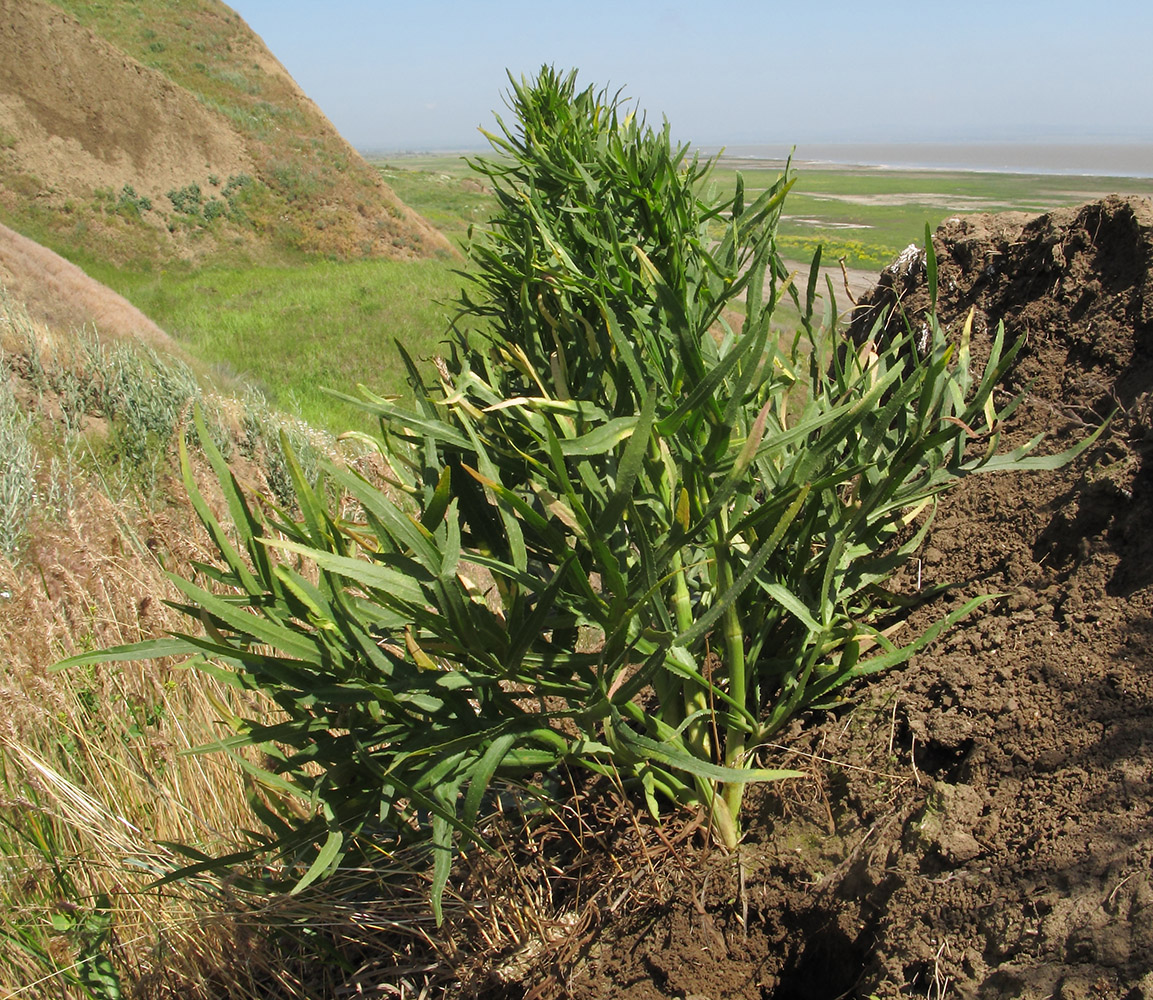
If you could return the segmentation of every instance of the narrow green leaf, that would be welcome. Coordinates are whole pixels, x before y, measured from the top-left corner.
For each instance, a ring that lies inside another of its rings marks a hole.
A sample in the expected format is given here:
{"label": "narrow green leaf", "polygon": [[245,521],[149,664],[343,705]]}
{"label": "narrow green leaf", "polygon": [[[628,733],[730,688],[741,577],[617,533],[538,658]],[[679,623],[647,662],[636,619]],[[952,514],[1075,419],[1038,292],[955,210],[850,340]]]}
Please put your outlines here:
{"label": "narrow green leaf", "polygon": [[314,638],[301,632],[278,624],[266,617],[241,611],[207,591],[170,573],[169,579],[196,604],[238,634],[272,646],[296,658],[310,662],[318,662],[324,658],[323,650]]}
{"label": "narrow green leaf", "polygon": [[139,660],[159,659],[165,657],[189,657],[197,651],[183,637],[175,637],[147,640],[138,643],[88,651],[65,658],[49,667],[50,672],[94,664]]}
{"label": "narrow green leaf", "polygon": [[319,568],[336,574],[378,592],[381,596],[394,599],[399,605],[420,605],[427,602],[427,591],[418,581],[432,579],[409,561],[395,560],[399,564],[405,566],[404,570],[397,570],[383,564],[336,554],[284,539],[267,538],[263,540],[266,545],[281,550],[296,553],[315,563]]}
{"label": "narrow green leaf", "polygon": [[926,222],[925,229],[925,246],[927,282],[929,294],[930,308],[931,312],[935,313],[937,309],[938,294],[938,266],[930,226]]}
{"label": "narrow green leaf", "polygon": [[338,829],[332,829],[312,864],[306,872],[296,883],[290,891],[289,895],[297,895],[318,879],[331,873],[338,865],[343,855],[341,849],[344,842],[344,834]]}
{"label": "narrow green leaf", "polygon": [[615,418],[576,439],[558,439],[561,453],[568,457],[578,456],[583,457],[605,454],[613,449],[622,441],[630,437],[636,428],[639,416]]}
{"label": "narrow green leaf", "polygon": [[676,644],[688,647],[705,636],[719,618],[740,596],[760,571],[776,549],[786,530],[800,511],[809,493],[809,486],[799,489],[797,497],[780,518],[771,536],[762,544],[748,561],[730,589],[719,595],[712,606],[686,630],[675,639]]}
{"label": "narrow green leaf", "polygon": [[779,583],[760,582],[761,588],[798,620],[811,632],[818,633],[822,631],[822,627],[811,615],[807,607],[793,594]]}
{"label": "narrow green leaf", "polygon": [[617,468],[613,494],[598,521],[597,530],[605,534],[612,530],[630,502],[633,486],[640,472],[649,444],[649,439],[655,416],[657,397],[655,392],[648,392],[645,396],[640,415]]}
{"label": "narrow green leaf", "polygon": [[471,826],[475,824],[483,796],[490,784],[494,774],[517,741],[517,736],[513,733],[508,733],[494,739],[470,773],[468,778],[469,786],[462,809],[462,821],[467,825]]}
{"label": "narrow green leaf", "polygon": [[625,748],[640,757],[709,780],[727,783],[744,784],[756,782],[768,782],[804,776],[802,772],[784,769],[736,768],[714,764],[696,757],[673,744],[657,741],[633,731],[614,709],[611,725],[614,736]]}

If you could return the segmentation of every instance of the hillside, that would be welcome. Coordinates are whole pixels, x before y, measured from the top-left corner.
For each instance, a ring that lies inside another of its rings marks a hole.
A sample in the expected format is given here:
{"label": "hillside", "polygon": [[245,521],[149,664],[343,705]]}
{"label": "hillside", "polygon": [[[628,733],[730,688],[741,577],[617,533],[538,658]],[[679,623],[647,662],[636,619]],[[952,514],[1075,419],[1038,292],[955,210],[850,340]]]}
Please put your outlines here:
{"label": "hillside", "polygon": [[155,323],[125,299],[88,275],[78,267],[45,247],[0,224],[0,297],[22,305],[32,320],[59,330],[76,330],[91,325],[105,338],[137,340],[173,356],[181,356],[181,349]]}
{"label": "hillside", "polygon": [[[243,992],[243,981],[268,982],[267,965],[233,920],[237,907],[144,890],[148,866],[167,854],[160,841],[182,840],[215,850],[233,849],[254,820],[235,767],[184,753],[192,745],[219,737],[219,706],[234,702],[230,693],[182,669],[143,663],[79,676],[47,669],[65,651],[160,634],[179,625],[178,615],[164,602],[180,597],[165,572],[193,573],[191,562],[212,557],[179,474],[178,443],[198,406],[239,476],[266,496],[288,495],[285,439],[307,468],[320,451],[337,455],[333,440],[271,409],[257,393],[222,394],[173,357],[162,333],[139,344],[144,328],[127,316],[103,324],[100,336],[41,318],[44,302],[22,302],[18,290],[0,288],[0,678],[0,958],[0,997],[120,997],[112,985],[120,976],[136,997],[180,996],[190,1000],[226,995],[214,986],[228,977],[237,997],[264,997],[258,986]],[[73,962],[100,949],[114,905],[117,971],[100,964],[107,988],[92,992],[92,978]],[[65,261],[38,260],[55,295],[107,296],[107,288],[85,286]],[[191,433],[191,475],[218,508],[215,479]],[[62,922],[63,906],[80,919]],[[116,302],[101,302],[107,316]]]}
{"label": "hillside", "polygon": [[347,259],[362,257],[420,257],[452,252],[444,238],[403,204],[338,133],[240,17],[218,0],[183,0],[177,5],[154,0],[108,4],[71,0],[0,0],[0,221],[54,248],[124,264],[184,259],[201,263],[216,257],[264,261],[308,254]]}

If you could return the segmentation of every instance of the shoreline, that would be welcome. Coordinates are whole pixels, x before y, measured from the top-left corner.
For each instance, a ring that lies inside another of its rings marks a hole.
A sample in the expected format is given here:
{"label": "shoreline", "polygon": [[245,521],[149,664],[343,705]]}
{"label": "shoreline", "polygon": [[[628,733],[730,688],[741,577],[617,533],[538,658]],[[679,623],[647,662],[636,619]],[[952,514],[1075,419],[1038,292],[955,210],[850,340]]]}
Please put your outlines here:
{"label": "shoreline", "polygon": [[793,164],[809,170],[833,170],[1030,175],[1054,177],[1153,179],[1153,142],[1115,143],[1077,143],[979,142],[975,143],[883,143],[743,144],[698,147],[703,155],[718,155],[725,164],[781,169],[790,149],[794,149]]}
{"label": "shoreline", "polygon": [[[824,171],[879,173],[970,174],[1113,180],[1153,180],[1153,142],[1145,143],[1064,144],[988,143],[796,144],[792,164],[809,172]],[[705,144],[691,148],[703,157],[717,156],[724,166],[772,170],[783,170],[791,145],[783,144]],[[403,150],[357,149],[367,161],[398,161],[456,160],[492,154],[486,149]],[[1077,160],[1054,162],[1067,154]]]}

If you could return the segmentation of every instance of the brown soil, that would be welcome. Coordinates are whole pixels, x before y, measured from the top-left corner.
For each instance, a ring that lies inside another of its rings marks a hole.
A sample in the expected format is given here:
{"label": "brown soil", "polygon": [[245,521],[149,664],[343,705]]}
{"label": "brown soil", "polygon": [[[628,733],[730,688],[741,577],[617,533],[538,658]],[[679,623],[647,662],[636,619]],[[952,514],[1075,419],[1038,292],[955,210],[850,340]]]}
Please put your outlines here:
{"label": "brown soil", "polygon": [[[975,998],[1153,998],[1153,484],[1149,459],[1153,436],[1153,205],[1114,198],[1037,218],[985,216],[949,220],[933,238],[940,268],[940,315],[955,330],[973,306],[975,354],[1002,319],[1010,336],[1027,338],[1011,381],[1027,395],[1006,433],[1015,441],[1045,431],[1055,448],[1066,447],[1115,410],[1112,426],[1089,454],[1060,472],[970,478],[945,497],[918,563],[922,584],[956,581],[953,596],[915,615],[922,628],[951,604],[977,593],[1003,593],[906,667],[855,691],[845,709],[799,721],[772,753],[772,763],[804,769],[811,778],[762,791],[740,855],[745,871],[741,889],[736,859],[651,834],[631,820],[599,832],[633,887],[586,902],[542,937],[550,957],[513,976],[494,965],[480,996],[711,1000],[912,996]],[[916,325],[928,304],[923,258],[887,271],[858,314],[854,334],[866,337],[879,306],[896,302]]]}
{"label": "brown soil", "polygon": [[4,59],[0,66],[3,119],[25,171],[45,178],[71,196],[116,182],[133,184],[139,192],[158,196],[195,178],[206,184],[208,172],[228,174],[253,173],[254,166],[240,134],[222,127],[216,116],[188,91],[174,85],[157,71],[142,66],[50,4],[26,0],[5,0],[1,3]]}

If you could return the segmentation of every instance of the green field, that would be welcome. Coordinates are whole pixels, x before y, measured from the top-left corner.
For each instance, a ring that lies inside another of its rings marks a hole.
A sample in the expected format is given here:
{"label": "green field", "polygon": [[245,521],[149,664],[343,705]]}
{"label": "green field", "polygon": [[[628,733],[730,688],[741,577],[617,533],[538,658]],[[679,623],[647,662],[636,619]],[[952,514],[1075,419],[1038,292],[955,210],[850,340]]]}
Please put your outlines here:
{"label": "green field", "polygon": [[401,158],[369,161],[401,199],[461,246],[465,245],[469,225],[483,223],[488,217],[494,204],[492,194],[480,183],[481,179],[471,169],[463,156],[408,156]]}
{"label": "green field", "polygon": [[398,262],[374,260],[349,263],[322,261],[292,267],[214,268],[184,273],[148,273],[89,266],[94,276],[119,291],[165,329],[190,354],[226,379],[236,379],[256,387],[277,407],[333,431],[367,427],[368,418],[358,410],[329,396],[324,388],[353,394],[360,383],[379,393],[407,394],[404,369],[394,342],[399,341],[417,360],[432,358],[445,335],[462,283],[457,263],[434,260]]}
{"label": "green field", "polygon": [[[393,340],[400,340],[417,357],[430,358],[445,334],[461,284],[461,262],[322,261],[291,266],[152,272],[87,265],[92,274],[126,296],[171,334],[196,358],[221,372],[254,383],[277,405],[335,431],[365,424],[362,414],[324,395],[322,387],[351,392],[358,382],[384,393],[407,391]],[[1153,196],[1153,180],[823,167],[799,170],[779,232],[783,256],[802,267],[820,243],[828,264],[843,256],[848,267],[875,273],[911,242],[922,242],[925,223],[935,226],[949,216],[978,211],[1039,211],[1082,202],[1112,192]],[[484,222],[494,201],[460,156],[379,158],[372,163],[403,200],[464,248],[470,224]],[[779,164],[742,161],[739,165],[749,195],[763,189],[780,176]],[[711,179],[720,191],[733,190],[738,163],[721,161]]]}
{"label": "green field", "polygon": [[[847,267],[874,270],[882,268],[909,243],[922,242],[925,223],[934,228],[950,216],[978,212],[1022,211],[1035,214],[1063,206],[1077,204],[1111,193],[1153,195],[1153,180],[1145,179],[936,171],[900,171],[891,169],[818,167],[807,169],[802,165],[797,171],[797,181],[788,198],[780,232],[782,253],[793,259],[808,259],[818,243],[823,245],[825,259],[846,258]],[[771,184],[781,172],[777,165],[761,165],[740,163],[747,191],[756,192]],[[721,190],[733,188],[737,164],[722,161],[714,177]]]}

